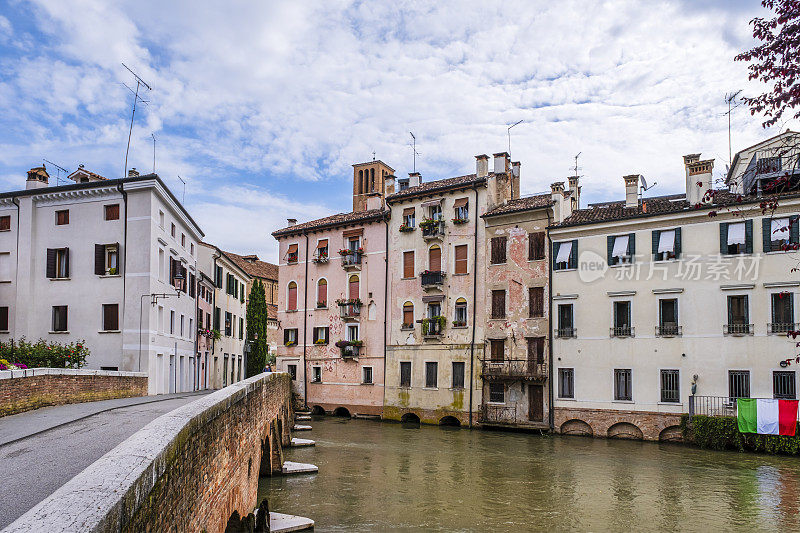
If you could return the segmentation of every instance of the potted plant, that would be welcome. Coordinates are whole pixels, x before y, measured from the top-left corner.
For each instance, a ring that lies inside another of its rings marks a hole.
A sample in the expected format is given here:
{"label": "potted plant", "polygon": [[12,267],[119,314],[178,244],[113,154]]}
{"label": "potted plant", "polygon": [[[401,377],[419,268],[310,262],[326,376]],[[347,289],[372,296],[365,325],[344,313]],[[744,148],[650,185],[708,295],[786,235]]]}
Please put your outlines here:
{"label": "potted plant", "polygon": [[425,228],[430,226],[434,226],[437,222],[436,220],[429,218],[424,218],[419,224],[420,227]]}
{"label": "potted plant", "polygon": [[401,232],[410,232],[414,231],[415,228],[405,223],[404,223],[400,225],[399,230]]}
{"label": "potted plant", "polygon": [[116,267],[112,267],[108,269],[108,275],[116,275],[117,273],[117,269]]}
{"label": "potted plant", "polygon": [[353,252],[349,249],[345,248],[341,249],[340,249],[338,253],[343,256],[346,256],[351,254]]}
{"label": "potted plant", "polygon": [[291,347],[296,345],[297,344],[296,341],[287,341],[285,344],[286,347]]}
{"label": "potted plant", "polygon": [[455,225],[460,225],[465,224],[469,221],[468,220],[467,218],[461,218],[455,217],[457,218],[453,218],[452,221]]}
{"label": "potted plant", "polygon": [[466,322],[464,321],[460,321],[454,320],[453,322],[453,326],[456,327],[464,327],[466,326]]}
{"label": "potted plant", "polygon": [[320,345],[327,344],[327,342],[325,339],[321,338],[319,339],[318,339],[313,343],[316,345]]}

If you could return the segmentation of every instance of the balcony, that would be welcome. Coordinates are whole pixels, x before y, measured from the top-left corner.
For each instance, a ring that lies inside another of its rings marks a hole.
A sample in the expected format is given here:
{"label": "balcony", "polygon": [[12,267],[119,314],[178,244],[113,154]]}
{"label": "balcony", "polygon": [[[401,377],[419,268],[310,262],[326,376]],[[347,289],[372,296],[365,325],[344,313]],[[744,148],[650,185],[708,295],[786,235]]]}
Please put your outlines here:
{"label": "balcony", "polygon": [[520,359],[516,359],[496,360],[488,359],[482,361],[481,374],[482,378],[489,380],[514,380],[537,381],[545,381],[548,375],[547,370],[547,366],[534,360]]}
{"label": "balcony", "polygon": [[346,359],[355,358],[359,356],[361,349],[363,345],[363,342],[359,340],[348,341],[344,340],[339,340],[335,344],[340,350],[342,359]]}
{"label": "balcony", "polygon": [[445,273],[441,271],[426,271],[420,274],[421,285],[423,289],[441,288],[444,282]]}
{"label": "balcony", "polygon": [[424,239],[428,240],[435,239],[441,239],[444,234],[444,221],[426,220],[419,224],[422,231],[422,235]]}
{"label": "balcony", "polygon": [[357,320],[360,316],[360,312],[362,305],[362,301],[355,299],[357,300],[337,300],[337,304],[339,307],[340,317],[344,320]]}
{"label": "balcony", "polygon": [[768,323],[768,334],[788,334],[789,332],[798,331],[800,328],[800,324],[796,323]]}
{"label": "balcony", "polygon": [[671,337],[682,336],[682,326],[676,325],[659,325],[655,327],[655,335],[658,337]]}
{"label": "balcony", "polygon": [[438,316],[436,317],[426,318],[421,320],[423,337],[426,339],[439,339],[443,334],[444,325],[447,320],[442,317]]}
{"label": "balcony", "polygon": [[624,338],[633,337],[635,336],[635,328],[630,326],[622,326],[620,327],[614,327],[610,328],[610,337]]}
{"label": "balcony", "polygon": [[342,257],[342,266],[344,270],[360,270],[362,261],[363,252],[359,250],[358,251],[348,250],[343,250],[339,252]]}
{"label": "balcony", "polygon": [[555,338],[577,338],[577,328],[571,327],[563,327],[561,328],[556,328],[554,332],[555,334]]}
{"label": "balcony", "polygon": [[753,324],[725,324],[723,327],[723,334],[726,335],[736,336],[753,335],[754,331]]}
{"label": "balcony", "polygon": [[317,254],[312,257],[312,262],[316,264],[326,264],[329,262],[329,258],[327,252],[323,253],[322,252]]}

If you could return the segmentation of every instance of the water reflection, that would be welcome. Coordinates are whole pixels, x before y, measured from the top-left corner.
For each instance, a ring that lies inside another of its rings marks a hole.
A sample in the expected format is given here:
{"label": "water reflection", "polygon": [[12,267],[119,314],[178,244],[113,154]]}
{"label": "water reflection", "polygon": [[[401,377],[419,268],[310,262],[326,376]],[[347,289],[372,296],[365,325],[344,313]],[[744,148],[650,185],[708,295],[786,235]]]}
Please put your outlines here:
{"label": "water reflection", "polygon": [[287,459],[317,464],[321,472],[312,476],[262,479],[259,498],[268,496],[271,510],[301,514],[316,519],[318,531],[344,530],[357,531],[430,529],[488,531],[553,530],[624,530],[695,531],[800,529],[800,466],[796,459],[734,453],[710,452],[679,446],[582,438],[476,431],[345,419],[315,418],[311,438],[317,441],[317,447],[286,450]]}

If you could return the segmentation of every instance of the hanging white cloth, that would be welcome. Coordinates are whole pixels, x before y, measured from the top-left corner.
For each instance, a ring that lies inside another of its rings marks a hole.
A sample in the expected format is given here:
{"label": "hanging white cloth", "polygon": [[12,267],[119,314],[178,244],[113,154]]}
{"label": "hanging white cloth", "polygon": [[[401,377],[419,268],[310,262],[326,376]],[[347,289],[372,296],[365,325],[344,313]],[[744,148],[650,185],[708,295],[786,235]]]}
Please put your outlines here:
{"label": "hanging white cloth", "polygon": [[556,263],[568,262],[571,254],[572,246],[572,241],[568,241],[560,243],[557,254]]}
{"label": "hanging white cloth", "polygon": [[614,243],[613,248],[612,257],[624,257],[628,255],[628,244],[629,238],[628,234],[623,236],[616,236],[614,239]]}
{"label": "hanging white cloth", "polygon": [[789,218],[783,218],[781,219],[771,219],[771,241],[789,240],[790,235],[789,230]]}
{"label": "hanging white cloth", "polygon": [[658,249],[658,253],[674,253],[675,243],[675,230],[669,230],[660,232],[659,237]]}
{"label": "hanging white cloth", "polygon": [[728,225],[728,229],[727,242],[728,245],[745,244],[745,222],[740,222],[738,223],[732,223]]}

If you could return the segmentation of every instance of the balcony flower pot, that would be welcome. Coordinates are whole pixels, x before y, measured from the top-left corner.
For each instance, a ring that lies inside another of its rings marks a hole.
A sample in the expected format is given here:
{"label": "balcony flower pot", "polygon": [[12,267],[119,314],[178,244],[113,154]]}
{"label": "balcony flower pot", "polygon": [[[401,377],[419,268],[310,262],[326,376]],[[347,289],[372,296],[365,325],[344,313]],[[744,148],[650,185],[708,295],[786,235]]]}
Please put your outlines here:
{"label": "balcony flower pot", "polygon": [[468,219],[455,218],[452,219],[453,224],[458,225],[462,225],[467,223],[468,221]]}
{"label": "balcony flower pot", "polygon": [[399,228],[399,231],[402,232],[413,232],[415,228],[412,226],[406,224],[402,224]]}

